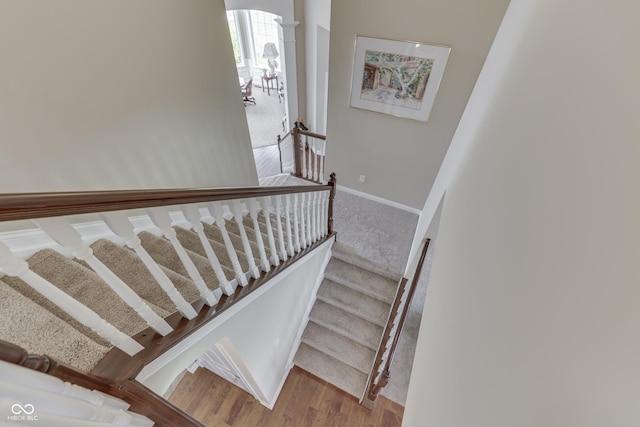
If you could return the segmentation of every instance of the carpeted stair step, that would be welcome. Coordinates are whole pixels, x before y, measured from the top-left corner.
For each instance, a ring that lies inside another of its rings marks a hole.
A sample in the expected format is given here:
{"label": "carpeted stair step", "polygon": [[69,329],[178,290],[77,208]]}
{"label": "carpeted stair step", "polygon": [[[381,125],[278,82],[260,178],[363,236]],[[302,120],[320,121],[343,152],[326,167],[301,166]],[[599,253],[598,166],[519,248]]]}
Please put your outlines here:
{"label": "carpeted stair step", "polygon": [[[147,327],[146,322],[130,307],[93,271],[51,249],[45,249],[36,253],[28,259],[29,267],[35,272],[80,302],[90,308],[107,321],[127,335],[131,336],[139,332]],[[5,278],[4,280],[16,290],[87,335],[102,343],[107,342],[96,335],[86,327],[77,322],[62,310],[18,278]],[[150,307],[162,317],[167,316],[167,312],[150,303]]]}
{"label": "carpeted stair step", "polygon": [[[159,285],[144,264],[132,250],[117,245],[107,239],[101,239],[91,245],[94,255],[99,259],[142,298],[171,313],[176,311],[176,307],[167,294]],[[192,302],[200,297],[197,289],[192,281],[164,267],[164,271],[180,293],[184,296],[187,301]]]}
{"label": "carpeted stair step", "polygon": [[328,279],[324,279],[317,295],[318,299],[335,306],[341,309],[382,327],[386,325],[389,312],[391,308],[390,304],[386,303],[358,291],[353,287],[340,284]]}
{"label": "carpeted stair step", "polygon": [[[145,231],[138,234],[143,246],[156,263],[169,269],[185,277],[189,277],[189,275],[179,258],[172,244],[166,239]],[[219,289],[218,281],[208,259],[188,250],[187,253],[200,273],[206,285],[212,290]]]}
{"label": "carpeted stair step", "polygon": [[[233,247],[236,253],[241,266],[244,272],[249,271],[249,266],[243,246],[241,237],[228,229],[227,224],[230,222],[225,222],[225,228],[226,228]],[[211,241],[221,242],[222,249],[224,249],[225,257],[228,257],[228,253],[226,249],[220,228],[214,224],[203,224],[205,234]],[[254,255],[254,260],[258,265],[259,261],[256,261],[255,252]],[[230,260],[228,266],[232,265]],[[254,250],[254,246],[252,246],[252,251]],[[257,247],[255,249],[257,252]]]}
{"label": "carpeted stair step", "polygon": [[[209,262],[204,248],[197,233],[180,227],[174,227],[178,238],[183,247],[205,259]],[[215,254],[225,274],[226,280],[233,280],[234,276],[234,272],[232,266],[228,253],[224,244],[210,239],[208,239]],[[248,266],[244,258],[240,258],[240,263],[244,271],[248,271]]]}
{"label": "carpeted stair step", "polygon": [[314,322],[309,322],[302,337],[302,341],[308,345],[356,369],[365,374],[368,374],[373,364],[376,352],[344,336],[322,326]]}
{"label": "carpeted stair step", "polygon": [[325,271],[325,277],[337,283],[350,287],[359,292],[389,304],[393,303],[398,283],[391,279],[336,258],[333,255]]}
{"label": "carpeted stair step", "polygon": [[376,351],[383,331],[382,327],[373,324],[353,314],[349,313],[323,301],[317,300],[312,309],[310,315],[310,320],[328,329],[345,336],[352,340],[373,350]]}
{"label": "carpeted stair step", "polygon": [[367,375],[352,367],[330,356],[311,347],[304,343],[301,343],[294,359],[294,363],[303,369],[327,381],[359,399],[361,398],[366,386]]}
{"label": "carpeted stair step", "polygon": [[77,368],[88,373],[105,355],[108,351],[110,346],[101,345],[63,320],[14,289],[8,284],[0,280],[0,312],[4,316],[0,324],[0,339],[7,341],[25,348],[28,352],[38,354],[46,354],[61,362]]}
{"label": "carpeted stair step", "polygon": [[[260,265],[259,249],[257,244],[254,242],[256,241],[254,232],[252,226],[248,227],[243,223],[246,233],[250,244],[253,257],[256,265]],[[234,235],[240,237],[239,227],[235,220],[230,220],[225,222],[225,226],[230,235]],[[234,247],[239,248],[243,248],[242,240],[239,241],[239,246],[235,246],[235,241],[234,243]]]}

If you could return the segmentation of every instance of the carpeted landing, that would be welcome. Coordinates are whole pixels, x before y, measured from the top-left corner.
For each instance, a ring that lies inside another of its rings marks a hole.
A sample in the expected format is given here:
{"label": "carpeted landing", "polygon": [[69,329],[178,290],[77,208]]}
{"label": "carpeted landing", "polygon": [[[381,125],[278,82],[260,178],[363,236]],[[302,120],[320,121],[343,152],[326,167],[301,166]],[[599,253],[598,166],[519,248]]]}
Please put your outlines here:
{"label": "carpeted landing", "polygon": [[[21,346],[32,353],[46,354],[62,362],[86,372],[91,370],[104,356],[112,346],[109,342],[75,320],[20,279],[3,275],[0,279],[0,312],[4,315],[0,326],[0,338]],[[130,337],[147,328],[146,322],[131,308],[84,262],[68,258],[51,249],[44,249],[34,254],[27,260],[32,270],[100,315],[100,316]],[[109,240],[101,239],[91,245],[94,254],[144,300],[150,308],[163,318],[176,311],[176,307],[132,250],[118,245]],[[191,303],[199,299],[200,294],[170,242],[164,238],[148,232],[141,232],[139,236],[143,246],[164,272],[184,298]],[[220,297],[219,283],[198,237],[195,232],[174,226],[178,238],[209,289]],[[235,280],[235,273],[222,239],[219,227],[215,224],[204,224],[206,234],[219,259],[226,277],[230,281]],[[243,271],[249,271],[248,257],[243,251],[238,224],[233,220],[224,222]],[[259,254],[255,241],[256,237],[251,219],[247,216],[243,220],[244,227],[251,242],[254,262],[260,266]],[[259,214],[261,234],[266,232],[265,216]],[[274,228],[276,219],[271,215],[271,221]],[[267,235],[263,234],[263,241],[268,242]],[[267,258],[271,255],[267,244]]]}

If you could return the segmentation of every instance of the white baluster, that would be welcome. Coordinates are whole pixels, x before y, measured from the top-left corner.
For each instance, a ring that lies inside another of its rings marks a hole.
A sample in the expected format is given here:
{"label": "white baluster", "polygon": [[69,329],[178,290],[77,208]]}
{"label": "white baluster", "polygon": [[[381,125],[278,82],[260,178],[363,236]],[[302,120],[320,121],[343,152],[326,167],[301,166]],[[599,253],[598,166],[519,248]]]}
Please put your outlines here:
{"label": "white baluster", "polygon": [[322,193],[315,193],[317,194],[316,207],[316,234],[317,238],[315,239],[320,240],[322,237],[322,202]]}
{"label": "white baluster", "polygon": [[215,253],[207,236],[204,231],[204,226],[202,225],[201,218],[197,205],[193,204],[183,205],[181,209],[185,217],[190,224],[193,231],[197,234],[218,281],[220,287],[225,294],[230,295],[235,291],[229,282]]}
{"label": "white baluster", "polygon": [[270,271],[271,267],[269,261],[267,257],[263,240],[259,225],[257,213],[259,208],[258,203],[255,199],[248,200],[249,213],[252,220],[257,244],[261,261],[261,265],[262,269],[266,272]]}
{"label": "white baluster", "polygon": [[166,335],[172,331],[171,326],[151,309],[141,298],[114,273],[93,255],[92,249],[82,241],[80,234],[63,218],[41,218],[43,219],[32,220],[56,241],[63,246],[72,249],[74,258],[75,257],[86,262],[121,299],[138,313],[147,323],[151,327],[163,336]]}
{"label": "white baluster", "polygon": [[318,230],[317,223],[318,217],[317,213],[318,203],[318,192],[314,192],[312,195],[312,205],[311,203],[312,208],[311,213],[312,213],[312,217],[311,221],[312,225],[311,229],[312,241],[316,242],[319,238],[317,230]]}
{"label": "white baluster", "polygon": [[102,218],[112,231],[124,240],[125,245],[131,248],[137,255],[162,289],[164,290],[176,307],[182,316],[190,320],[196,317],[197,313],[179,292],[166,274],[153,259],[142,245],[139,237],[135,234],[134,227],[125,215],[119,212],[102,213]]}
{"label": "white baluster", "polygon": [[22,368],[11,363],[0,360],[0,378],[7,383],[14,383],[44,391],[58,394],[85,401],[94,405],[107,406],[112,408],[126,410],[131,406],[128,403],[109,395],[82,387],[62,380],[53,376],[35,370]]}
{"label": "white baluster", "polygon": [[[275,266],[279,265],[280,261],[276,247],[272,226],[270,219],[270,214],[268,204],[268,197],[261,197],[259,200],[262,211],[265,219],[268,241],[271,257],[270,262]],[[284,246],[281,247],[284,249]]]}
{"label": "white baluster", "polygon": [[207,286],[200,274],[197,268],[178,239],[176,232],[171,225],[171,219],[166,208],[162,207],[155,207],[146,210],[152,221],[161,231],[164,237],[168,239],[186,270],[189,276],[198,290],[200,295],[208,306],[214,306],[218,301],[217,297],[211,291]]}
{"label": "white baluster", "polygon": [[312,242],[311,227],[311,221],[312,199],[312,193],[306,193],[307,202],[305,206],[306,216],[306,227],[305,229],[307,246],[310,246]]}
{"label": "white baluster", "polygon": [[313,180],[317,182],[318,180],[317,156],[316,140],[315,138],[312,139],[313,143]]}
{"label": "white baluster", "polygon": [[78,301],[30,269],[27,262],[15,256],[6,245],[0,242],[0,272],[12,277],[18,277],[34,289],[63,310],[76,320],[89,328],[129,355],[133,355],[144,349],[141,345],[109,323],[88,307]]}
{"label": "white baluster", "polygon": [[298,206],[298,193],[294,194],[292,207],[293,219],[294,246],[296,253],[300,251],[301,249],[299,229]]}
{"label": "white baluster", "polygon": [[232,242],[228,232],[226,228],[225,221],[223,214],[223,208],[221,204],[217,202],[210,202],[209,207],[210,213],[212,213],[215,220],[215,223],[218,227],[221,233],[227,252],[232,264],[237,282],[243,287],[247,285],[248,281],[246,276],[242,269],[240,262]]}
{"label": "white baluster", "polygon": [[243,219],[241,207],[239,200],[233,200],[231,206],[233,215],[238,227],[243,245],[243,249],[249,264],[250,271],[254,278],[258,278],[260,276],[260,272],[257,266],[253,257],[252,249],[245,229],[243,223]]}
{"label": "white baluster", "polygon": [[[300,216],[300,248],[303,249],[307,247],[307,241],[308,243],[306,232],[306,219],[305,215],[306,207],[306,193],[300,193],[300,202],[299,206]],[[298,205],[298,194],[296,194],[294,198],[296,207]]]}
{"label": "white baluster", "polygon": [[[285,220],[287,239],[287,244],[288,254],[290,257],[294,255],[295,250],[292,239],[292,230],[290,217],[289,213],[291,205],[290,195],[286,193],[285,198],[285,204],[284,208]],[[279,194],[276,199],[279,200],[280,196]]]}
{"label": "white baluster", "polygon": [[[307,155],[307,161],[308,163],[306,179],[311,179],[312,177],[312,168],[311,159],[312,155],[311,148],[312,147],[308,146]],[[307,144],[308,142],[308,137],[305,137]]]}
{"label": "white baluster", "polygon": [[[281,195],[275,195],[275,207],[274,212],[276,219],[276,224],[278,236],[279,248],[280,259],[283,261],[287,259],[287,251],[285,245],[285,241],[282,228],[281,216],[281,212],[283,212],[282,207]],[[288,233],[287,235],[289,247],[292,247],[290,237]],[[288,226],[288,220],[287,218],[286,226]]]}
{"label": "white baluster", "polygon": [[[42,420],[47,426],[62,421],[57,417],[68,417],[71,424],[75,418],[87,421],[87,425],[93,425],[89,422],[105,423],[120,426],[153,426],[152,422],[145,417],[137,416],[130,412],[105,406],[94,405],[85,401],[25,386],[21,384],[9,383],[0,380],[0,390],[10,390],[10,397],[20,403],[21,407],[33,411],[32,415],[38,415],[38,421]],[[47,421],[51,415],[52,423]]]}
{"label": "white baluster", "polygon": [[302,155],[302,168],[303,168],[301,177],[307,177],[307,170],[306,149],[306,142],[303,141],[302,135],[300,135],[300,148]]}
{"label": "white baluster", "polygon": [[322,210],[323,214],[323,218],[322,222],[323,228],[323,236],[324,236],[328,235],[329,231],[328,227],[329,215],[328,208],[329,210],[329,204],[330,192],[328,191],[324,193],[324,194]]}
{"label": "white baluster", "polygon": [[320,154],[320,161],[319,180],[320,182],[324,182],[324,160],[326,145],[326,140],[323,140],[321,144],[322,146],[322,150]]}

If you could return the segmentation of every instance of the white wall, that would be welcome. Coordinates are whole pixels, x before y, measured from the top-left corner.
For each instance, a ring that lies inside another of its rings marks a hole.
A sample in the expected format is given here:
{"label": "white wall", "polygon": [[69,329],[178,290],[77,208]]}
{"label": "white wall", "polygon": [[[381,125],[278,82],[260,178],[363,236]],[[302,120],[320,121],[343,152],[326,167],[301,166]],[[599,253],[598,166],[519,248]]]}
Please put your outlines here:
{"label": "white wall", "polygon": [[640,194],[636,188],[640,178],[640,122],[637,117],[640,110],[640,58],[638,51],[640,3],[622,0],[607,2],[513,0],[459,130],[460,142],[471,146],[447,189],[404,418],[403,426],[637,426],[640,422],[638,399],[640,347],[638,328],[640,321],[640,248]]}
{"label": "white wall", "polygon": [[[327,137],[327,171],[337,171],[338,184],[415,208],[422,207],[450,142],[509,0],[463,1],[432,0],[427,2],[412,0],[399,0],[392,4],[365,0],[334,2],[331,7],[331,47],[329,70],[329,107]],[[357,109],[349,107],[356,35],[448,45],[453,48],[429,121],[425,123]],[[359,174],[368,176],[365,183],[359,183]]]}
{"label": "white wall", "polygon": [[139,379],[143,379],[143,383],[157,393],[163,394],[175,377],[179,374],[222,338],[228,337],[260,388],[270,401],[274,401],[291,366],[290,362],[299,342],[299,335],[306,324],[306,319],[330,255],[332,242],[327,242],[317,249],[303,261],[295,264],[246,299],[252,301],[245,305],[245,300],[234,306],[233,314],[226,311],[196,334],[197,338],[187,339],[184,343],[168,352],[163,359],[153,363],[141,372]]}
{"label": "white wall", "polygon": [[222,1],[188,0],[177,2],[169,0],[93,0],[58,0],[54,2],[31,0],[3,0],[0,6],[0,51],[3,57],[0,72],[0,192],[250,185],[257,183],[246,119],[242,105]]}

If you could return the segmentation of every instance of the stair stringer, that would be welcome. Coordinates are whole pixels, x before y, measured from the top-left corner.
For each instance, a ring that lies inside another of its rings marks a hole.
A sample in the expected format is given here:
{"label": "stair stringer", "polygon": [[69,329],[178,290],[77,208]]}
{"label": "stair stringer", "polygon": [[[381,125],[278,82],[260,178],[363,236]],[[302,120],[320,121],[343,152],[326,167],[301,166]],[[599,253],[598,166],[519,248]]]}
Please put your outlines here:
{"label": "stair stringer", "polygon": [[236,303],[144,367],[135,379],[158,394],[163,395],[175,378],[196,361],[224,337],[231,341],[246,366],[242,373],[253,384],[260,389],[261,403],[271,409],[274,405],[290,370],[318,290],[324,276],[324,271],[331,257],[331,249],[335,239],[329,239],[296,262]]}

